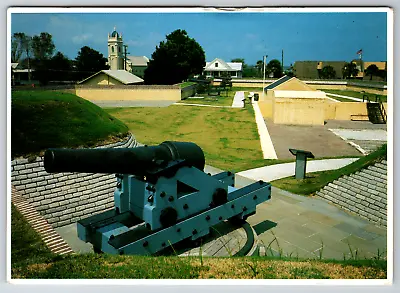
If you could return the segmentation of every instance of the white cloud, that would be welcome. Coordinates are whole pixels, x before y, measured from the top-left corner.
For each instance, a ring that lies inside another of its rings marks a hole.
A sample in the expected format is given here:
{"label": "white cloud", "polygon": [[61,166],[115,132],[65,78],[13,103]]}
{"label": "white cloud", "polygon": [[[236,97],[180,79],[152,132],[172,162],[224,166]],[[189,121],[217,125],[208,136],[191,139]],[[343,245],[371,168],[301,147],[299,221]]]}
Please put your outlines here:
{"label": "white cloud", "polygon": [[91,39],[92,37],[93,39],[93,35],[91,34],[83,34],[81,35],[77,35],[72,37],[72,42],[76,44],[81,44]]}

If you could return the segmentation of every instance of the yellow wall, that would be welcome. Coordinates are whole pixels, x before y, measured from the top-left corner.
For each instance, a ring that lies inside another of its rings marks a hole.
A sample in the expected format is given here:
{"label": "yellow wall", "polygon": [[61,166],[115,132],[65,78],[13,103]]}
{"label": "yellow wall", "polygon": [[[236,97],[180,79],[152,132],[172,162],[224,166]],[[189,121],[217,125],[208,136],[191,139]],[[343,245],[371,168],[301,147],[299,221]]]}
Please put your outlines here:
{"label": "yellow wall", "polygon": [[317,90],[326,89],[331,89],[336,90],[334,89],[341,90],[346,90],[346,85],[337,85],[319,84],[307,84],[312,88]]}
{"label": "yellow wall", "polygon": [[275,103],[274,108],[273,119],[274,123],[279,124],[286,124],[309,125],[324,125],[324,121],[325,99],[313,99],[309,98],[305,99],[279,98],[275,98]]}
{"label": "yellow wall", "polygon": [[351,120],[351,115],[368,115],[367,110],[366,103],[356,102],[341,102],[339,103],[335,103],[336,108],[335,111],[335,120]]}
{"label": "yellow wall", "polygon": [[[232,80],[232,86],[235,87],[257,87],[261,88],[263,87],[263,83],[262,82],[258,83],[251,83],[243,82]],[[264,83],[264,85],[265,87],[272,83],[271,82],[266,83],[268,82]]]}
{"label": "yellow wall", "polygon": [[381,70],[385,70],[386,68],[386,62],[381,61],[379,62],[364,62],[364,70],[366,70],[369,66],[374,64],[375,65]]}
{"label": "yellow wall", "polygon": [[271,100],[266,100],[264,101],[259,101],[258,104],[263,117],[266,118],[272,118],[273,116],[273,101]]}
{"label": "yellow wall", "polygon": [[180,88],[155,88],[151,86],[127,86],[127,88],[88,88],[80,87],[76,88],[76,95],[85,99],[93,101],[109,101],[114,100],[118,101],[125,100],[123,101],[136,100],[162,100],[177,101],[181,99],[181,93]]}

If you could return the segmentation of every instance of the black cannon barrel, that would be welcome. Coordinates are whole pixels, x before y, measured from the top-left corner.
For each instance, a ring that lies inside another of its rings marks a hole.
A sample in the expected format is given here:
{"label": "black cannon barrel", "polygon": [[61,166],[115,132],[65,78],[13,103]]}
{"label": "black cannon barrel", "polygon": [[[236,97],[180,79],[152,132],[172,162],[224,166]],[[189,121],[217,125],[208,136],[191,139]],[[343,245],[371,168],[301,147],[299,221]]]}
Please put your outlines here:
{"label": "black cannon barrel", "polygon": [[180,142],[166,141],[157,146],[148,146],[132,148],[111,148],[89,149],[50,149],[46,150],[44,158],[44,168],[48,173],[63,172],[104,173],[110,173],[131,174],[141,176],[146,175],[148,171],[167,164],[168,162],[178,160],[185,160],[186,164],[197,168],[203,171],[205,163],[204,153],[200,147],[194,143],[188,142]]}

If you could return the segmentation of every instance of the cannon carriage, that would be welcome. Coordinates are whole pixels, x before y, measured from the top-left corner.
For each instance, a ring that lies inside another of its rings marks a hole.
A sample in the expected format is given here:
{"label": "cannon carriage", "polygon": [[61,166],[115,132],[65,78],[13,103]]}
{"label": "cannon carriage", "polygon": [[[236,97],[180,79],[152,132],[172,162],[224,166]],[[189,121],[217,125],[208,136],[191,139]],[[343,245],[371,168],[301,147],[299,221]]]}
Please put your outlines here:
{"label": "cannon carriage", "polygon": [[257,205],[271,198],[271,184],[260,181],[239,189],[235,188],[235,174],[229,171],[211,175],[204,172],[205,158],[202,149],[196,144],[189,142],[176,142],[166,141],[157,146],[146,146],[134,148],[104,149],[49,149],[45,152],[44,163],[45,170],[50,173],[59,172],[105,173],[116,174],[116,187],[114,193],[114,209],[78,221],[77,225],[78,237],[85,242],[90,242],[96,251],[114,254],[130,254],[149,255],[157,253],[174,244],[187,239],[196,240],[210,233],[210,228],[225,220],[242,221],[256,212]]}

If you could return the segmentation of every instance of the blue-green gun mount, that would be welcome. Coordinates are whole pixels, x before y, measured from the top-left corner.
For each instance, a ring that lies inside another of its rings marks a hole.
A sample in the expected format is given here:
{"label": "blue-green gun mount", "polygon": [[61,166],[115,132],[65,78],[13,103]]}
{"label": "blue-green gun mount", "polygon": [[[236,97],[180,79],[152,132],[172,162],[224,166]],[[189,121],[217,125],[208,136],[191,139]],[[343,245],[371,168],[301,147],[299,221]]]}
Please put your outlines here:
{"label": "blue-green gun mount", "polygon": [[225,220],[245,220],[256,212],[256,205],[270,199],[271,195],[271,184],[260,181],[239,189],[234,187],[235,175],[228,171],[213,175],[204,173],[205,160],[203,150],[194,143],[166,141],[157,146],[147,146],[134,148],[94,149],[49,149],[45,152],[44,167],[48,173],[59,172],[107,173],[116,174],[116,187],[114,193],[114,209],[83,219],[77,222],[78,237],[85,242],[90,242],[96,251],[114,254],[132,254],[145,255],[154,254],[185,239],[195,240],[208,234],[211,227]]}

